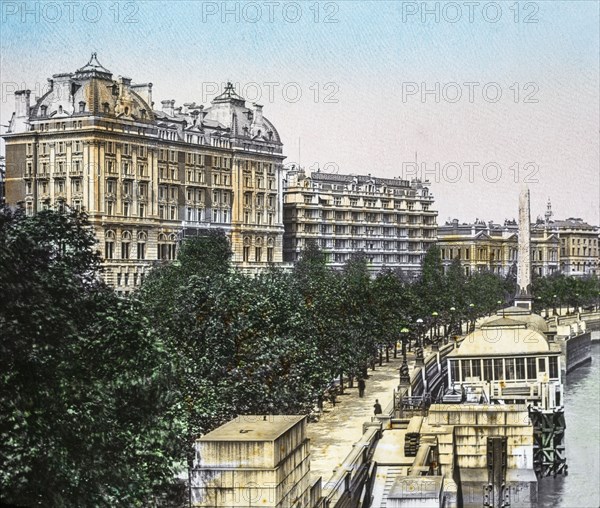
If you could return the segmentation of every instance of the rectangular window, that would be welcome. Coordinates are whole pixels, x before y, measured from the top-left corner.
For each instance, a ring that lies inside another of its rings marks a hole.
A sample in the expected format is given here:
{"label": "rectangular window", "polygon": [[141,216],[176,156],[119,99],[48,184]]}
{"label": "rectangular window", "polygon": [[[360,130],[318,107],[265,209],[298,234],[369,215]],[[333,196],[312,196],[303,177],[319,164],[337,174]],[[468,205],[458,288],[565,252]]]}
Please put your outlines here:
{"label": "rectangular window", "polygon": [[121,245],[121,258],[124,259],[129,259],[130,253],[130,243],[128,242],[123,242]]}
{"label": "rectangular window", "polygon": [[549,377],[555,379],[559,378],[558,365],[558,357],[552,356],[553,357],[549,357]]}
{"label": "rectangular window", "polygon": [[450,365],[450,369],[451,381],[453,382],[457,382],[461,381],[460,377],[458,360],[451,360],[449,361]]}
{"label": "rectangular window", "polygon": [[517,358],[515,359],[516,371],[516,379],[520,379],[521,380],[526,379],[525,366],[525,359],[523,358]]}
{"label": "rectangular window", "polygon": [[145,243],[138,243],[137,246],[137,259],[142,260],[146,259],[145,258]]}
{"label": "rectangular window", "polygon": [[267,262],[272,263],[274,262],[274,248],[272,247],[268,247],[267,250]]}
{"label": "rectangular window", "polygon": [[546,372],[546,367],[545,358],[539,358],[538,361],[538,371],[541,372],[539,373]]}
{"label": "rectangular window", "polygon": [[248,262],[249,260],[250,251],[250,247],[246,246],[244,246],[243,249],[243,260],[244,262]]}
{"label": "rectangular window", "polygon": [[504,379],[503,370],[503,360],[501,359],[493,359],[494,377],[496,381],[503,379]]}
{"label": "rectangular window", "polygon": [[109,241],[105,242],[105,259],[112,259],[114,254],[114,242],[107,242]]}
{"label": "rectangular window", "polygon": [[462,360],[462,366],[461,364],[462,370],[462,375],[464,380],[466,380],[466,378],[471,377],[471,375],[470,360]]}
{"label": "rectangular window", "polygon": [[508,380],[514,380],[515,378],[515,372],[514,359],[510,358],[512,359],[505,359],[505,379]]}
{"label": "rectangular window", "polygon": [[537,375],[536,360],[535,358],[528,358],[526,359],[527,363],[527,379],[533,380],[537,379]]}
{"label": "rectangular window", "polygon": [[260,247],[256,247],[255,250],[255,258],[256,262],[262,262],[262,248]]}
{"label": "rectangular window", "polygon": [[481,361],[478,359],[474,360],[472,360],[472,366],[471,373],[472,377],[477,377],[481,379]]}

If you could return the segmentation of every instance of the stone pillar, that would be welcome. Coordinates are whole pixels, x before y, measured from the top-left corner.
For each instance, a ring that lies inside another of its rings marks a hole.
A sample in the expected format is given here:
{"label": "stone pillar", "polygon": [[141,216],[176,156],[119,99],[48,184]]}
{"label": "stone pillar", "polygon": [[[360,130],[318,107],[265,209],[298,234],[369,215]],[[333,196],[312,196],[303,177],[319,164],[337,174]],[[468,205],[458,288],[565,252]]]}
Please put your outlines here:
{"label": "stone pillar", "polygon": [[520,193],[519,202],[519,226],[518,249],[517,282],[517,292],[514,305],[527,308],[531,310],[532,306],[531,285],[531,251],[530,228],[530,193],[528,188],[524,187]]}

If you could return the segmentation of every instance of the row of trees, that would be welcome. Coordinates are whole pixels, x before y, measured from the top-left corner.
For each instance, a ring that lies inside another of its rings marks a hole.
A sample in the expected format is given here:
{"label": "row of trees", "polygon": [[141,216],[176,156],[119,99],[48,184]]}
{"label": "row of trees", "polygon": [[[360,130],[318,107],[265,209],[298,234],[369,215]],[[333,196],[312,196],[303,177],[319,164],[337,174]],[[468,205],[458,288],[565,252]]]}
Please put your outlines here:
{"label": "row of trees", "polygon": [[231,269],[229,243],[223,233],[211,233],[183,242],[177,262],[156,267],[138,292],[124,299],[99,283],[99,259],[94,248],[94,237],[82,213],[41,212],[32,218],[7,211],[0,215],[1,288],[0,315],[0,490],[3,501],[30,506],[147,506],[167,489],[175,474],[191,464],[194,439],[239,414],[306,414],[318,403],[334,376],[363,377],[368,364],[380,351],[393,348],[404,329],[414,342],[419,318],[423,326],[457,324],[494,311],[514,293],[514,277],[503,279],[485,272],[466,278],[457,260],[445,274],[436,247],[427,252],[421,278],[414,280],[397,271],[384,271],[372,279],[364,256],[357,254],[340,273],[327,268],[322,251],[311,245],[290,273],[275,268],[252,278]]}
{"label": "row of trees", "polygon": [[559,272],[548,277],[534,277],[532,292],[535,298],[534,302],[536,310],[549,309],[560,312],[562,308],[563,312],[573,311],[579,308],[592,306],[600,304],[600,280],[596,277],[587,277],[581,278],[569,277]]}

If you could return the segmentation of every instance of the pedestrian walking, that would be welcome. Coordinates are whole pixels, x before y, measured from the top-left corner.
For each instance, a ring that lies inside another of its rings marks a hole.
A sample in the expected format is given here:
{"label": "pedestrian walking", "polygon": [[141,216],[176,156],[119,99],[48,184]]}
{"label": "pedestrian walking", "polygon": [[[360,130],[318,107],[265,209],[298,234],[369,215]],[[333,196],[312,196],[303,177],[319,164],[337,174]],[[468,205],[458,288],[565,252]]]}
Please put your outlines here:
{"label": "pedestrian walking", "polygon": [[377,415],[382,414],[382,408],[378,400],[376,399],[374,406],[374,414]]}
{"label": "pedestrian walking", "polygon": [[366,384],[364,380],[365,379],[359,378],[358,381],[358,385],[359,397],[364,397],[365,390]]}

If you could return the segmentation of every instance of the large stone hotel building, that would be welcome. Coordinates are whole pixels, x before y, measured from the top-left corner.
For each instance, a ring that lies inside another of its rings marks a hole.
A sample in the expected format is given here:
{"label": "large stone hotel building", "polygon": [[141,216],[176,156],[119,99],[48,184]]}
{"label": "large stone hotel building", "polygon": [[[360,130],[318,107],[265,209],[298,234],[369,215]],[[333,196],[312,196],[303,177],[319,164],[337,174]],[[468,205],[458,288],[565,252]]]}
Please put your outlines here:
{"label": "large stone hotel building", "polygon": [[287,172],[284,195],[284,260],[291,262],[298,260],[301,252],[310,241],[316,242],[326,255],[329,264],[337,268],[342,267],[354,252],[361,251],[365,253],[371,270],[376,273],[384,267],[401,269],[408,274],[414,275],[420,272],[422,259],[428,248],[437,241],[437,213],[433,208],[433,197],[427,185],[417,180],[413,181],[357,175],[334,174],[315,171],[309,174],[300,169]]}
{"label": "large stone hotel building", "polygon": [[174,258],[180,236],[202,229],[221,228],[231,237],[234,263],[249,272],[282,260],[283,219],[282,214],[282,145],[277,129],[263,116],[262,105],[255,104],[250,109],[230,85],[206,107],[191,102],[176,108],[173,100],[162,101],[162,110],[153,109],[152,84],[133,84],[129,78],[113,79],[112,73],[101,65],[94,54],[86,65],[74,72],[53,75],[48,92],[33,101],[29,89],[16,92],[16,108],[4,137],[6,144],[6,201],[9,206],[22,205],[29,215],[59,201],[87,210],[104,255],[106,280],[118,290],[127,291],[138,285],[154,262]]}

